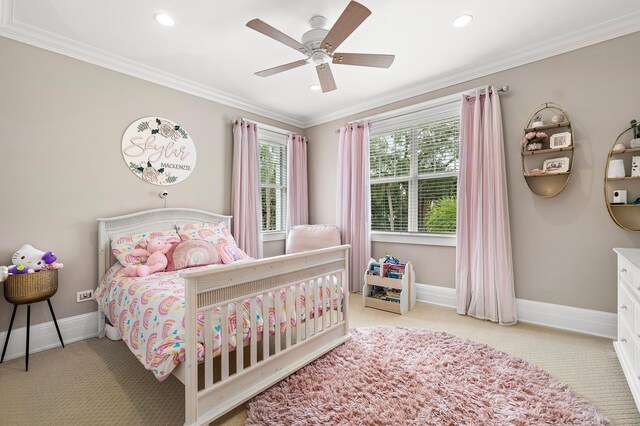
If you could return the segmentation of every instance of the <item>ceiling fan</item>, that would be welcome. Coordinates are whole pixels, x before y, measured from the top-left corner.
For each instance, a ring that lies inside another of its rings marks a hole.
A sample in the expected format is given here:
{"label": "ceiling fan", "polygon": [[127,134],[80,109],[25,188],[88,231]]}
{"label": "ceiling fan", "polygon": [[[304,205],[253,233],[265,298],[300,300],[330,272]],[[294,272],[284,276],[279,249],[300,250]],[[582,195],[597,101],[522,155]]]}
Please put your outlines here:
{"label": "ceiling fan", "polygon": [[336,64],[389,68],[394,60],[395,56],[386,54],[340,53],[335,51],[345,40],[372,12],[356,1],[351,1],[330,30],[325,29],[328,20],[322,16],[313,16],[309,21],[311,29],[302,35],[301,43],[259,19],[254,19],[245,24],[250,28],[286,45],[304,54],[307,58],[257,72],[255,74],[262,77],[266,77],[310,63],[315,64],[322,91],[329,92],[337,89],[329,62]]}

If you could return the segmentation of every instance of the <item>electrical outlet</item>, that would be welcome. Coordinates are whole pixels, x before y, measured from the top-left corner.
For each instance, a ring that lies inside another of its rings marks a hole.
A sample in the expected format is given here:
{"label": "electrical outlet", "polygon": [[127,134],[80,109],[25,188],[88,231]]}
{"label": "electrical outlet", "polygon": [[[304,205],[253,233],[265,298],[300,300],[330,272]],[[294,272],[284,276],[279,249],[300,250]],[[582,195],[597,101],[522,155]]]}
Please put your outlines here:
{"label": "electrical outlet", "polygon": [[77,292],[77,302],[83,302],[93,300],[93,290],[85,290]]}

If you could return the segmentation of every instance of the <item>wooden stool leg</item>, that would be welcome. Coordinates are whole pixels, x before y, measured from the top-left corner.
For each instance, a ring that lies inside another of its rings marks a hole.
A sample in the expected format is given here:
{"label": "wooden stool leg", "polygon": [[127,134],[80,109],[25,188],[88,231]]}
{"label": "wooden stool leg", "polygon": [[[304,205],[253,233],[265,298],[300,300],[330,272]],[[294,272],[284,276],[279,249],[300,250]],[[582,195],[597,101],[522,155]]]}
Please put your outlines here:
{"label": "wooden stool leg", "polygon": [[30,329],[30,304],[28,304],[27,307],[27,325],[26,344],[25,365],[25,371],[28,371],[29,353],[29,349]]}
{"label": "wooden stool leg", "polygon": [[61,334],[60,329],[59,329],[52,305],[49,298],[48,300],[47,298],[47,302],[52,316],[57,333],[60,341],[63,348],[65,347]]}
{"label": "wooden stool leg", "polygon": [[12,328],[14,321],[17,308],[17,305],[14,305],[13,312],[11,318],[10,323],[5,342],[0,360],[0,363],[2,363],[4,359],[9,340],[11,334]]}

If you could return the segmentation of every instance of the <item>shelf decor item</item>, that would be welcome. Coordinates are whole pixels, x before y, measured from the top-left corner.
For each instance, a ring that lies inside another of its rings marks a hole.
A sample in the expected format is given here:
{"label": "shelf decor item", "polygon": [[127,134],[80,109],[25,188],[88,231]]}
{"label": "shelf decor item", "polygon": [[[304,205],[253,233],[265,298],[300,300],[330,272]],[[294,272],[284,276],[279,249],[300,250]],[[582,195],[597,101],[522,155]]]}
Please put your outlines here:
{"label": "shelf decor item", "polygon": [[563,148],[571,146],[571,133],[567,132],[563,132],[561,133],[553,134],[550,138],[550,148]]}
{"label": "shelf decor item", "polygon": [[630,121],[630,125],[632,130],[632,134],[633,138],[630,143],[631,148],[640,148],[640,128],[636,119]]}
{"label": "shelf decor item", "polygon": [[544,122],[539,114],[533,120],[531,123],[531,127],[539,127],[544,125]]}
{"label": "shelf decor item", "polygon": [[626,150],[626,146],[624,144],[620,143],[619,143],[615,145],[612,150],[614,153],[618,153],[623,152]]}
{"label": "shelf decor item", "polygon": [[607,177],[611,179],[621,178],[625,177],[625,173],[624,162],[622,159],[614,159],[609,162],[609,166],[608,170]]}
{"label": "shelf decor item", "polygon": [[[607,210],[611,218],[617,225],[626,230],[636,232],[640,232],[640,205],[637,201],[640,195],[640,151],[640,147],[627,148],[627,141],[632,137],[636,136],[639,130],[637,120],[632,120],[629,126],[622,130],[613,142],[612,147],[608,155],[604,175],[604,199]],[[625,169],[625,162],[631,164],[629,175]]]}
{"label": "shelf decor item", "polygon": [[[525,181],[530,190],[537,196],[545,198],[556,196],[565,188],[569,180],[576,147],[572,135],[571,123],[567,112],[559,105],[552,102],[547,102],[538,106],[529,114],[521,143],[522,170]],[[560,152],[565,156],[556,158]]]}
{"label": "shelf decor item", "polygon": [[627,191],[625,190],[614,190],[612,196],[612,204],[620,205],[628,203],[627,202]]}
{"label": "shelf decor item", "polygon": [[631,176],[634,177],[640,177],[640,156],[633,156],[632,159]]}
{"label": "shelf decor item", "polygon": [[551,123],[556,124],[560,123],[566,120],[564,114],[560,113],[556,113],[558,114],[553,115],[551,119]]}
{"label": "shelf decor item", "polygon": [[567,157],[560,158],[556,158],[545,160],[543,164],[543,169],[546,174],[568,172],[570,167],[570,159]]}
{"label": "shelf decor item", "polygon": [[547,139],[548,135],[543,132],[527,132],[521,142],[521,146],[528,151],[533,151],[542,149],[543,143]]}

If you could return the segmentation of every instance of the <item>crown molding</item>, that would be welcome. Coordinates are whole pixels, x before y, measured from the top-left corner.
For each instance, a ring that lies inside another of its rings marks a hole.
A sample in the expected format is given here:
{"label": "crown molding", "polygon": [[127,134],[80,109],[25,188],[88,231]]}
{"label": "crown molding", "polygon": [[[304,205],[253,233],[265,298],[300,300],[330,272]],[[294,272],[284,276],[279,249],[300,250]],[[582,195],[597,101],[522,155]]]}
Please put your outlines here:
{"label": "crown molding", "polygon": [[14,18],[13,9],[14,0],[0,0],[0,36],[8,38],[41,48],[99,66],[186,93],[269,118],[294,126],[302,128],[304,123],[300,118],[281,112],[276,112],[268,106],[250,102],[228,93],[180,76],[157,69],[112,53],[39,28],[19,21]]}
{"label": "crown molding", "polygon": [[535,44],[515,52],[506,53],[483,64],[456,72],[448,73],[440,78],[431,79],[427,82],[414,85],[410,88],[379,96],[374,100],[367,101],[350,107],[304,121],[302,127],[306,128],[347,117],[399,101],[486,76],[509,69],[565,53],[595,44],[640,31],[640,11],[635,13],[611,20],[541,43]]}
{"label": "crown molding", "polygon": [[259,115],[301,128],[306,128],[364,112],[375,108],[457,84],[578,49],[635,32],[640,31],[640,12],[635,13],[611,20],[541,43],[534,44],[528,48],[504,54],[488,62],[421,83],[415,84],[409,88],[397,90],[347,108],[311,118],[274,110],[266,105],[246,100],[203,84],[143,64],[16,20],[13,13],[14,0],[0,0],[0,35],[12,39],[138,78],[196,96]]}

